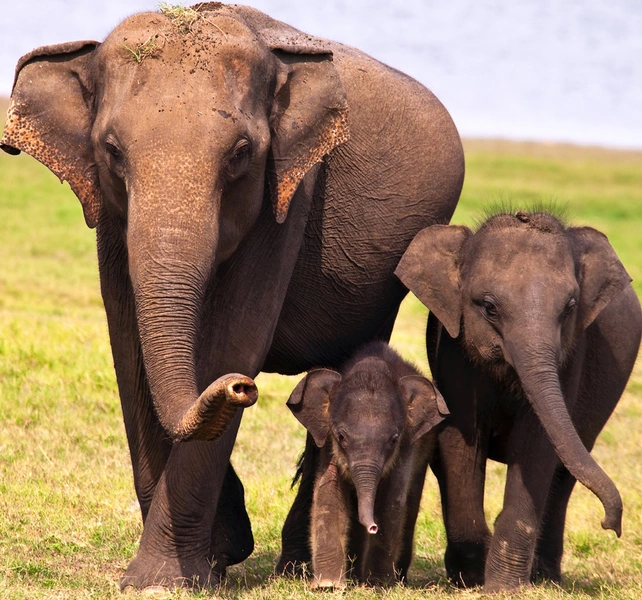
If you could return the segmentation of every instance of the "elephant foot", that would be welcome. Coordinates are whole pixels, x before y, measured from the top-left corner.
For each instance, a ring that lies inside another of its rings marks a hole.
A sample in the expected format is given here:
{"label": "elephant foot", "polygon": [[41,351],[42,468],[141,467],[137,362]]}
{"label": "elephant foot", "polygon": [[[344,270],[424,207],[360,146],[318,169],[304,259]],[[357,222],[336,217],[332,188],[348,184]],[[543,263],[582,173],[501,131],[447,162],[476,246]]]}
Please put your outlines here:
{"label": "elephant foot", "polygon": [[223,574],[220,569],[212,568],[208,561],[204,559],[182,559],[178,557],[169,557],[147,556],[139,552],[135,559],[130,563],[120,583],[121,591],[126,592],[135,590],[144,592],[152,595],[177,588],[205,589],[220,586]]}
{"label": "elephant foot", "polygon": [[327,591],[338,590],[343,590],[346,588],[346,584],[345,580],[335,580],[328,578],[323,578],[317,579],[315,578],[310,587],[313,590]]}
{"label": "elephant foot", "polygon": [[236,373],[230,373],[219,378],[207,387],[192,406],[185,413],[177,424],[169,431],[174,442],[197,440],[211,441],[221,436],[227,428],[239,408],[245,408],[253,405],[258,400],[258,390],[253,380],[246,376]]}
{"label": "elephant foot", "polygon": [[147,587],[142,590],[137,589],[131,585],[127,585],[121,592],[126,595],[131,595],[135,594],[143,597],[150,598],[161,598],[166,597],[170,592],[169,588],[162,586],[151,586]]}
{"label": "elephant foot", "polygon": [[483,585],[483,594],[494,594],[513,595],[522,592],[531,587],[530,582],[510,582],[510,583],[499,581],[489,581]]}
{"label": "elephant foot", "polygon": [[532,570],[531,581],[533,583],[540,581],[546,581],[561,585],[562,581],[561,566],[561,561],[557,560],[548,561],[544,559],[536,557]]}
{"label": "elephant foot", "polygon": [[484,543],[470,542],[463,543],[454,543],[448,544],[445,555],[445,564],[448,577],[455,586],[462,588],[469,588],[484,585],[485,567],[487,548]]}

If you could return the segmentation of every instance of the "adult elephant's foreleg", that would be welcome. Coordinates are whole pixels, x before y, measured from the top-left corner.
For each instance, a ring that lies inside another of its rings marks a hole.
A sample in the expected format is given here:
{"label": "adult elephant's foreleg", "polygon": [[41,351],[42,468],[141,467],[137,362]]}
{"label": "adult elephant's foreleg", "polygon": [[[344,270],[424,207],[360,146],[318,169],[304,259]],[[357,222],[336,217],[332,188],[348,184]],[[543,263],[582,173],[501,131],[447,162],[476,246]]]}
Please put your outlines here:
{"label": "adult elephant's foreleg", "polygon": [[122,237],[109,217],[103,216],[97,230],[97,244],[102,295],[106,313],[113,359],[116,373],[124,423],[130,452],[135,487],[144,523],[150,507],[155,490],[171,451],[171,444],[156,415],[144,368],[137,323],[135,304],[128,273],[127,252],[122,243]]}
{"label": "adult elephant's foreleg", "polygon": [[145,524],[137,556],[130,564],[121,582],[122,590],[130,586],[140,589],[152,586],[175,587],[207,587],[219,584],[220,574],[216,569],[212,569],[210,549],[217,505],[241,418],[240,410],[226,431],[218,440],[211,442],[194,441],[174,444],[165,469],[159,481]]}

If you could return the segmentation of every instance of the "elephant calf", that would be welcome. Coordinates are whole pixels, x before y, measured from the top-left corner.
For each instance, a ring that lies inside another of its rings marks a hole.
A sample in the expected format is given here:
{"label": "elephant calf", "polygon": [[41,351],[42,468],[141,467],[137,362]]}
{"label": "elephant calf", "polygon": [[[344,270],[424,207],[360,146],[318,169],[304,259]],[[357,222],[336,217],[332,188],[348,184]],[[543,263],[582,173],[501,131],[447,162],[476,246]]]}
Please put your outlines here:
{"label": "elephant calf", "polygon": [[[431,226],[418,233],[395,271],[401,280],[431,310],[427,333],[428,356],[433,374],[452,415],[439,434],[433,469],[439,480],[447,535],[446,568],[452,581],[468,586],[483,583],[486,592],[512,589],[540,576],[559,582],[566,509],[576,478],[599,497],[607,513],[601,525],[620,535],[622,504],[618,489],[588,453],[624,391],[638,352],[642,327],[642,312],[629,277],[605,236],[591,227],[567,227],[553,215],[543,212],[530,214],[521,212],[490,217],[476,232],[461,226]],[[487,457],[508,464],[504,503],[491,537],[484,514],[484,478]]]}
{"label": "elephant calf", "polygon": [[296,386],[287,403],[290,410],[306,428],[320,449],[314,489],[310,530],[314,587],[337,588],[345,586],[347,554],[353,561],[354,577],[360,581],[377,584],[392,584],[397,576],[405,579],[411,558],[413,535],[427,466],[432,454],[434,435],[427,434],[449,414],[443,399],[431,382],[421,375],[383,342],[372,342],[361,349],[339,372],[325,369],[313,370]]}

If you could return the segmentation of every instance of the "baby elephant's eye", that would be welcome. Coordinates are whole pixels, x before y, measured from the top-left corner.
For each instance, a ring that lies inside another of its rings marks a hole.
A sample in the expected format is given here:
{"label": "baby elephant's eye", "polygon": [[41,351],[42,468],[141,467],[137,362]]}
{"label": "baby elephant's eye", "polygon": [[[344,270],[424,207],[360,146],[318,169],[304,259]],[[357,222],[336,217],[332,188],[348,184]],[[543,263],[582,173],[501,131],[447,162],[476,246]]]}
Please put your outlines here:
{"label": "baby elephant's eye", "polygon": [[389,444],[392,446],[397,443],[400,437],[399,433],[395,432],[391,437],[389,441]]}
{"label": "baby elephant's eye", "polygon": [[345,448],[348,444],[348,439],[344,432],[338,432],[337,435],[337,440],[339,444],[342,448]]}

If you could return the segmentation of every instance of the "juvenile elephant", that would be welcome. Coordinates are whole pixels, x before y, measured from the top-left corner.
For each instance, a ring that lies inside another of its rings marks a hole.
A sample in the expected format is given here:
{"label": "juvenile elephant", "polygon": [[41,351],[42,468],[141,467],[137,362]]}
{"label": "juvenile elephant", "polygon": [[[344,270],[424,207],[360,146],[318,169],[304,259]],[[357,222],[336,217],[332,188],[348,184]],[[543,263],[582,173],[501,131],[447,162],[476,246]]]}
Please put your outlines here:
{"label": "juvenile elephant", "polygon": [[358,581],[380,584],[394,583],[396,576],[405,580],[411,559],[414,530],[428,463],[432,456],[435,438],[431,430],[449,414],[442,397],[432,384],[384,342],[372,342],[364,347],[338,371],[327,369],[312,370],[298,383],[287,403],[294,416],[304,425],[320,449],[315,478],[310,532],[312,567],[315,588],[340,588],[345,586],[348,556],[352,562],[354,576]]}
{"label": "juvenile elephant", "polygon": [[[596,494],[607,512],[601,526],[620,535],[622,506],[618,489],[588,453],[622,394],[636,359],[642,328],[642,313],[629,277],[605,236],[591,227],[566,227],[551,214],[518,212],[491,217],[475,232],[460,226],[432,226],[419,233],[405,253],[395,273],[431,311],[427,331],[428,354],[433,376],[452,414],[440,434],[433,468],[439,481],[448,543],[445,557],[447,573],[454,582],[468,586],[482,584],[488,592],[516,588],[539,576],[560,582],[566,506],[576,479]],[[485,520],[483,506],[485,467],[488,458],[508,464],[503,510],[497,519],[492,537]]]}
{"label": "juvenile elephant", "polygon": [[446,110],[424,86],[354,49],[309,36],[248,7],[205,2],[181,14],[141,13],[125,20],[102,43],[83,41],[39,48],[20,59],[1,145],[8,153],[28,152],[65,180],[80,199],[87,225],[96,228],[100,279],[136,487],[144,524],[138,553],[127,569],[121,586],[215,585],[227,565],[244,559],[253,547],[239,479],[228,465],[242,412],[236,408],[251,403],[257,395],[251,379],[261,370],[295,374],[319,365],[337,366],[366,341],[388,337],[404,290],[392,272],[414,234],[429,224],[449,222],[463,182],[463,155],[459,136]]}

